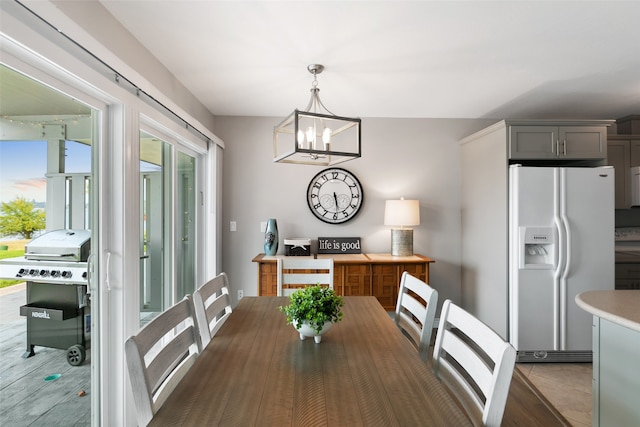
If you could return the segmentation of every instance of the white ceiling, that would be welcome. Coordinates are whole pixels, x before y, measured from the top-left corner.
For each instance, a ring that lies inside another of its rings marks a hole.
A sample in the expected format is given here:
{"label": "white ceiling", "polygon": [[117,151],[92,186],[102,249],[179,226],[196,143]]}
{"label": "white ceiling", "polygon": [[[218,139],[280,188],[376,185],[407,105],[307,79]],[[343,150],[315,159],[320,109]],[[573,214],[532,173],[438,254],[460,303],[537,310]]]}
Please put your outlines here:
{"label": "white ceiling", "polygon": [[492,1],[325,1],[100,0],[103,5],[215,115],[262,116],[282,116],[307,105],[312,79],[306,65],[319,62],[327,68],[318,78],[321,97],[327,107],[337,115],[367,117],[489,118],[563,118],[610,119],[640,113],[640,1]]}
{"label": "white ceiling", "polygon": [[322,101],[337,115],[368,117],[490,118],[617,118],[640,112],[640,1],[561,2],[553,1],[282,1],[100,0],[102,4],[186,86],[214,115],[283,116],[307,104],[312,77],[305,68],[312,63],[321,63],[327,68],[319,77]]}

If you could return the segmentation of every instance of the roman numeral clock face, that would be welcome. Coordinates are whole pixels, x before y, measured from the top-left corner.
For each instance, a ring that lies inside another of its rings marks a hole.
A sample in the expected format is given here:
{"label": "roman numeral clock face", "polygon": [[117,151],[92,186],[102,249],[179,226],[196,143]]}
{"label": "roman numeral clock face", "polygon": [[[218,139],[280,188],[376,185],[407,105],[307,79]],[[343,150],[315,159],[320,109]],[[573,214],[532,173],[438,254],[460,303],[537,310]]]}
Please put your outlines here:
{"label": "roman numeral clock face", "polygon": [[346,222],[352,219],[358,213],[362,206],[363,202],[363,192],[361,184],[355,176],[346,170],[339,168],[329,168],[318,173],[310,182],[307,191],[307,199],[308,205],[312,213],[319,219],[327,223],[338,224]]}

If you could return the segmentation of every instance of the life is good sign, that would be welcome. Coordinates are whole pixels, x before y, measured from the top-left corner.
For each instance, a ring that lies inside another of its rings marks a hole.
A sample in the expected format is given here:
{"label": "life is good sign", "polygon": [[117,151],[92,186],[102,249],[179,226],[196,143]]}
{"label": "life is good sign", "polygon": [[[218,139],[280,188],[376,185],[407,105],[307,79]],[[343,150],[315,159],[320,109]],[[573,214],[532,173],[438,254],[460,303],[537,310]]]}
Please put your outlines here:
{"label": "life is good sign", "polygon": [[318,254],[361,254],[361,237],[318,237]]}

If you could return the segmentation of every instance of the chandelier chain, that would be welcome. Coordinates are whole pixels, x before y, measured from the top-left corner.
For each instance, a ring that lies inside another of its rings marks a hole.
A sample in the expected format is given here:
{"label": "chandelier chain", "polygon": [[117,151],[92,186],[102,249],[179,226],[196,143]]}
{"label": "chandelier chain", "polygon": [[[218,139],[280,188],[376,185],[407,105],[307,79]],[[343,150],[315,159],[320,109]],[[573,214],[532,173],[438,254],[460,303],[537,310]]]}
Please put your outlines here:
{"label": "chandelier chain", "polygon": [[318,72],[314,69],[310,69],[310,71],[313,75],[314,79],[312,82],[311,97],[305,111],[317,113],[319,112],[319,107],[322,107],[325,111],[331,115],[336,115],[328,109],[323,103],[320,99],[319,94],[318,81],[317,76]]}

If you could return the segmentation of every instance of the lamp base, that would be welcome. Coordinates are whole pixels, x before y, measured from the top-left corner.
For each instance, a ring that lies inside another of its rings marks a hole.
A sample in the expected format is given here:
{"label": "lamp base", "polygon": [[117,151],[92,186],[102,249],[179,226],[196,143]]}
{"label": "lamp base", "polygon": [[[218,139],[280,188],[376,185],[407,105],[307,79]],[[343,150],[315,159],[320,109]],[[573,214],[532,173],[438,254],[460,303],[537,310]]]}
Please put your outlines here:
{"label": "lamp base", "polygon": [[391,229],[391,256],[413,256],[413,229]]}

